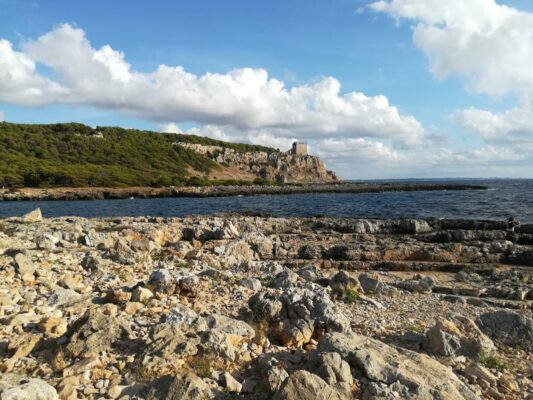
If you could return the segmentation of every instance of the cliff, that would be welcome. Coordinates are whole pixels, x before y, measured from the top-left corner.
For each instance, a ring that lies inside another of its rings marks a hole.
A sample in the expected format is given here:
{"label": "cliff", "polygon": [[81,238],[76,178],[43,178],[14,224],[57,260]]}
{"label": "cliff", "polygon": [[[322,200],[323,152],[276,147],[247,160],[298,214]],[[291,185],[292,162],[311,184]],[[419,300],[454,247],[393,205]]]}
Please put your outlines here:
{"label": "cliff", "polygon": [[236,168],[242,173],[265,179],[279,183],[330,183],[339,181],[335,172],[326,170],[324,163],[319,157],[307,155],[293,155],[289,153],[258,151],[241,152],[231,148],[217,146],[187,143],[180,142],[179,145],[206,157],[226,168]]}

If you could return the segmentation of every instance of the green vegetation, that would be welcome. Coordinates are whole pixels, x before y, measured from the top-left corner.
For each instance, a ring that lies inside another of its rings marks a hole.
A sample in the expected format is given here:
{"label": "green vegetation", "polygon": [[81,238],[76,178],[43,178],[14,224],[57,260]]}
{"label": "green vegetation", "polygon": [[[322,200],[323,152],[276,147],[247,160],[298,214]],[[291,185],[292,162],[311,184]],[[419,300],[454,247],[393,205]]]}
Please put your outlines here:
{"label": "green vegetation", "polygon": [[479,362],[489,369],[493,369],[500,372],[507,370],[509,366],[497,356],[486,351],[487,350],[482,350],[479,355]]}
{"label": "green vegetation", "polygon": [[360,297],[360,293],[355,289],[347,288],[345,288],[343,295],[344,302],[345,301],[349,303],[353,303],[356,302],[359,298]]}
{"label": "green vegetation", "polygon": [[[115,187],[138,186],[180,186],[185,185],[202,186],[216,184],[251,184],[243,181],[214,181],[190,175],[193,170],[205,175],[222,167],[208,157],[176,144],[188,143],[226,147],[240,152],[259,151],[274,152],[278,150],[260,146],[228,143],[199,136],[179,134],[168,134],[126,129],[115,127],[99,127],[93,128],[77,123],[42,125],[15,124],[3,122],[0,125],[0,185],[10,188],[23,187],[77,187],[96,186]],[[257,181],[263,185],[269,182]]]}

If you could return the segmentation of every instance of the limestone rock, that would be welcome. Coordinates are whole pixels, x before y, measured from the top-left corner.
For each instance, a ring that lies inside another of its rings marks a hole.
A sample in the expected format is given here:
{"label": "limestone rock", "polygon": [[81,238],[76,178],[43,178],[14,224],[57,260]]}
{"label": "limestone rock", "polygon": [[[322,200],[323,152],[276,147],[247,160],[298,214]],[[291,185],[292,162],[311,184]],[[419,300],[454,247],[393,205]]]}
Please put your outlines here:
{"label": "limestone rock", "polygon": [[304,370],[298,370],[290,375],[275,394],[273,398],[275,400],[314,400],[318,399],[339,400],[348,399],[350,398],[347,393],[341,393],[329,385],[322,379],[318,376]]}
{"label": "limestone rock", "polygon": [[171,379],[169,383],[169,378],[160,380],[153,383],[145,400],[208,400],[214,398],[213,392],[205,382],[197,376],[191,373],[184,375],[178,375]]}
{"label": "limestone rock", "polygon": [[[377,340],[355,334],[345,334],[334,332],[327,334],[319,343],[317,351],[330,352],[336,352],[356,370],[371,382],[383,384],[388,386],[395,385],[396,390],[400,390],[400,398],[409,398],[453,400],[478,400],[477,396],[448,369],[437,361],[425,355],[402,349],[397,349]],[[373,398],[372,385],[367,385],[363,392],[363,398]]]}
{"label": "limestone rock", "polygon": [[476,321],[480,329],[486,334],[492,338],[500,340],[506,344],[512,346],[519,345],[530,351],[533,351],[533,318],[524,316],[512,311],[500,310],[501,311],[488,312],[480,315]]}
{"label": "limestone rock", "polygon": [[21,218],[22,222],[31,223],[40,222],[44,219],[43,218],[40,207],[36,209],[26,214],[24,214]]}
{"label": "limestone rock", "polygon": [[13,381],[9,382],[6,382],[8,377],[2,376],[0,379],[0,400],[59,400],[59,396],[54,388],[44,381],[40,379],[19,379],[15,385]]}
{"label": "limestone rock", "polygon": [[334,331],[348,332],[350,328],[350,322],[332,301],[324,289],[315,285],[311,288],[292,288],[278,295],[261,291],[249,299],[248,318],[257,321],[266,321],[270,326],[270,336],[276,341],[285,345],[296,346],[300,347],[307,343],[314,336],[320,336],[323,332]]}
{"label": "limestone rock", "polygon": [[456,356],[461,355],[474,357],[483,352],[489,353],[496,349],[491,340],[479,330],[474,321],[464,317],[456,316],[454,320],[443,320],[439,321],[431,328],[426,333],[426,348],[433,354],[441,356]]}

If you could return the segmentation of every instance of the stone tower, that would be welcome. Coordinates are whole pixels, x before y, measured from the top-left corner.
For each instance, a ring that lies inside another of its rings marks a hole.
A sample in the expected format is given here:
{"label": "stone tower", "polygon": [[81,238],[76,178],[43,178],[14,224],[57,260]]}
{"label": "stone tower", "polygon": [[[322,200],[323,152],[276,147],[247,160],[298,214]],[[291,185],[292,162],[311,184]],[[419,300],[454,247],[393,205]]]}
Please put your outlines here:
{"label": "stone tower", "polygon": [[308,155],[308,147],[307,143],[295,142],[293,142],[291,152],[292,155]]}

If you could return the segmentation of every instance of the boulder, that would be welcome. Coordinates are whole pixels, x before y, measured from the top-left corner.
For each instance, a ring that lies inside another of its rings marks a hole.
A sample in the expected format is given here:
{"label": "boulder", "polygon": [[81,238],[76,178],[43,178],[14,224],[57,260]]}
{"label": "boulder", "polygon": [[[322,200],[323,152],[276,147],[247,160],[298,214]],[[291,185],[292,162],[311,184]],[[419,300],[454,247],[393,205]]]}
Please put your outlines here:
{"label": "boulder", "polygon": [[253,278],[244,278],[237,281],[237,284],[241,286],[245,287],[256,292],[260,290],[261,290],[262,286],[261,282],[259,279]]}
{"label": "boulder", "polygon": [[188,373],[184,375],[178,375],[172,378],[167,377],[153,382],[146,397],[146,400],[208,400],[214,398],[214,394],[207,384],[199,377],[191,373]]}
{"label": "boulder", "polygon": [[344,271],[340,271],[331,278],[329,284],[332,289],[336,294],[343,295],[347,290],[351,290],[359,293],[363,291],[362,290],[358,280],[350,275]]}
{"label": "boulder", "polygon": [[418,274],[414,279],[408,280],[401,282],[398,286],[403,289],[416,293],[431,293],[435,284],[434,280],[430,277],[422,277]]}
{"label": "boulder", "polygon": [[280,294],[265,292],[260,292],[251,297],[248,303],[249,309],[244,311],[248,318],[257,322],[262,321],[266,322],[269,328],[268,333],[273,341],[284,345],[300,347],[308,343],[312,337],[321,336],[324,332],[335,331],[346,332],[350,330],[350,322],[332,301],[324,288],[312,284],[311,288],[292,288]]}
{"label": "boulder", "polygon": [[65,346],[66,353],[72,358],[98,356],[101,352],[108,351],[114,342],[118,340],[123,334],[127,333],[128,328],[116,317],[109,312],[112,308],[101,307],[88,309],[85,314],[75,322],[67,332],[67,336],[70,337],[69,343]]}
{"label": "boulder", "polygon": [[363,387],[363,398],[375,398],[375,384],[393,386],[401,398],[464,400],[478,400],[477,396],[449,369],[437,361],[425,355],[402,349],[395,348],[377,340],[353,333],[346,334],[337,332],[328,333],[319,343],[317,352],[337,352],[354,370],[369,382]]}
{"label": "boulder", "polygon": [[348,399],[352,397],[348,393],[340,391],[327,384],[323,379],[316,375],[304,370],[298,370],[290,375],[281,386],[279,390],[274,394],[273,400],[314,400],[318,399],[339,400]]}
{"label": "boulder", "polygon": [[43,380],[34,378],[30,379],[18,377],[12,374],[3,374],[0,378],[0,400],[59,400],[59,395],[53,387]]}
{"label": "boulder", "polygon": [[168,269],[163,268],[154,270],[150,275],[148,284],[154,289],[154,291],[168,294],[172,294],[176,291],[177,281],[172,275]]}
{"label": "boulder", "polygon": [[40,208],[36,208],[36,209],[28,213],[24,214],[21,218],[22,222],[29,223],[41,222],[43,219],[42,213]]}
{"label": "boulder", "polygon": [[481,315],[477,318],[476,322],[482,332],[486,334],[491,338],[499,340],[508,345],[513,346],[520,346],[529,351],[533,351],[533,318],[524,316],[512,311],[500,310],[501,311],[488,312]]}
{"label": "boulder", "polygon": [[368,274],[364,273],[359,275],[358,279],[362,289],[365,294],[388,294],[393,293],[396,289],[385,283],[381,281],[379,275],[375,274]]}
{"label": "boulder", "polygon": [[453,320],[443,320],[439,321],[431,328],[426,333],[425,349],[431,353],[440,356],[457,356],[462,355],[472,357],[478,356],[481,352],[489,353],[496,349],[493,342],[483,333],[479,329],[473,320],[460,316],[456,316]]}
{"label": "boulder", "polygon": [[343,382],[351,386],[353,382],[350,366],[347,362],[343,360],[340,354],[335,352],[319,353],[316,352],[311,355],[310,359],[306,365],[305,369],[321,377],[326,382],[331,385],[335,385],[336,383]]}

